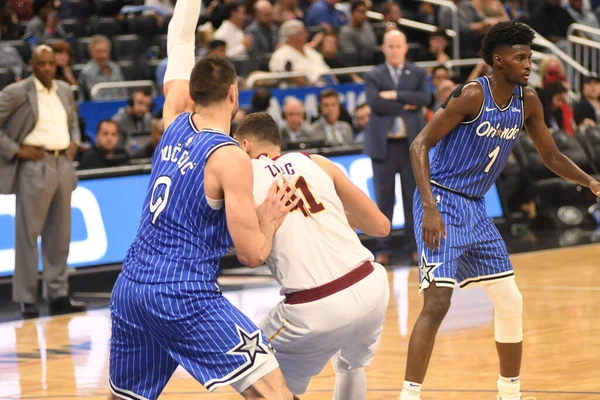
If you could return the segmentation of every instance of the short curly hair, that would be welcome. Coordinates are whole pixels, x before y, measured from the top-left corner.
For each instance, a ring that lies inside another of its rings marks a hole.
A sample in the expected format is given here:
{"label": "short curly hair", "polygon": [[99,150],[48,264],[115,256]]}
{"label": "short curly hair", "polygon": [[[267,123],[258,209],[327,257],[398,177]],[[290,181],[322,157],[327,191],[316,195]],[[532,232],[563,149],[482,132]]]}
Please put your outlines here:
{"label": "short curly hair", "polygon": [[479,54],[489,66],[493,66],[493,55],[497,48],[502,46],[525,45],[529,45],[534,41],[535,34],[531,28],[522,23],[514,21],[499,22],[491,28],[482,40],[482,46]]}

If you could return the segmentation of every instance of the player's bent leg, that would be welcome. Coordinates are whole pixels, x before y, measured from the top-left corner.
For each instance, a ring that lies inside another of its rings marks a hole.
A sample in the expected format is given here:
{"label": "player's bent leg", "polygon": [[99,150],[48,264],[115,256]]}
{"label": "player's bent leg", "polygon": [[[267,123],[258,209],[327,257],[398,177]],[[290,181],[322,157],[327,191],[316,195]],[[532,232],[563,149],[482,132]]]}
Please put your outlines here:
{"label": "player's bent leg", "polygon": [[[286,385],[285,379],[280,369],[276,368],[248,386],[247,385],[249,380],[252,380],[255,375],[251,374],[244,380],[231,385],[235,389],[247,400],[292,400],[294,397]],[[273,361],[276,366],[276,362],[273,357]],[[243,386],[247,386],[246,388],[242,390]]]}
{"label": "player's bent leg", "polygon": [[494,306],[495,314],[495,339],[500,362],[500,376],[498,383],[499,399],[504,400],[520,399],[520,369],[521,365],[523,333],[522,324],[522,297],[517,287],[514,277],[491,284],[486,285],[485,289]]}
{"label": "player's bent leg", "polygon": [[333,368],[336,376],[333,400],[365,400],[367,387],[365,370],[364,367],[354,368],[342,358],[341,358],[338,352],[332,359]]}
{"label": "player's bent leg", "polygon": [[444,318],[450,306],[453,288],[445,287],[438,287],[434,281],[424,292],[424,303],[423,308],[413,329],[409,343],[405,380],[400,400],[408,400],[419,399],[420,388],[425,376],[434,345],[436,335],[440,325]]}

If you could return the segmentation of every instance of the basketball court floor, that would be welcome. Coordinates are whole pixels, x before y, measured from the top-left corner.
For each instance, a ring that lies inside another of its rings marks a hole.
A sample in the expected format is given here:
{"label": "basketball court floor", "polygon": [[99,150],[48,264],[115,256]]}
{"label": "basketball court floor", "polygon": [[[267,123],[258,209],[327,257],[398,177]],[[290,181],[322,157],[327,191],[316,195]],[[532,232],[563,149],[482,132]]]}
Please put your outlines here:
{"label": "basketball court floor", "polygon": [[[533,396],[540,400],[575,400],[600,399],[600,243],[566,248],[523,253],[512,256],[518,284],[524,297],[524,331],[525,342],[522,375],[523,397]],[[26,321],[0,323],[0,399],[105,399],[108,393],[107,386],[110,321],[108,309],[99,309],[80,314]],[[422,396],[423,400],[494,400],[498,370],[493,335],[493,308],[482,288],[455,291],[451,308],[440,330]],[[396,268],[389,272],[392,297],[390,302],[382,340],[374,361],[367,370],[369,399],[397,399],[403,380],[409,334],[422,306],[422,299],[418,293],[418,274],[416,268]],[[262,278],[224,278],[224,283],[239,286],[241,279],[245,284],[243,289],[227,291],[226,296],[245,313],[257,322],[280,298],[277,288],[270,279]],[[226,387],[211,394],[195,382],[183,369],[178,369],[160,399],[201,399],[224,400],[242,398]],[[300,398],[318,400],[331,399],[334,379],[333,369],[328,365],[311,383],[307,393]]]}

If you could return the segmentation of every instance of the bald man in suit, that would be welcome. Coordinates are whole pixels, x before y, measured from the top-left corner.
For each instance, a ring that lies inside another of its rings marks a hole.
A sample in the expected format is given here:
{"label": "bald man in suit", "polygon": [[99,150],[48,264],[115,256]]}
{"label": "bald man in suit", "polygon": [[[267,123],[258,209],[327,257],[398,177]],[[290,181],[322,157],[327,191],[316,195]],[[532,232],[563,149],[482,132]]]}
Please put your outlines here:
{"label": "bald man in suit", "polygon": [[71,194],[77,185],[77,177],[72,163],[80,141],[77,107],[69,87],[66,83],[55,80],[56,66],[53,50],[43,44],[34,50],[30,64],[33,72],[32,76],[6,87],[0,94],[0,194],[16,194],[15,235],[15,269],[13,279],[13,301],[21,303],[22,318],[33,318],[40,315],[36,305],[39,255],[37,239],[41,235],[43,268],[44,296],[49,302],[49,312],[53,315],[86,310],[85,304],[69,299],[67,263],[70,241],[71,217]]}
{"label": "bald man in suit", "polygon": [[[396,173],[400,174],[405,222],[405,246],[412,254],[412,261],[416,263],[416,247],[413,230],[412,198],[416,187],[409,152],[410,145],[425,125],[425,119],[421,109],[430,102],[431,94],[426,70],[405,60],[408,49],[405,35],[396,29],[385,33],[382,48],[386,61],[365,74],[365,91],[368,104],[371,108],[371,116],[364,135],[364,152],[372,159],[374,186],[377,204],[382,212],[392,221],[395,203],[395,179]],[[386,265],[391,263],[392,248],[391,235],[385,238],[377,238],[376,262]]]}

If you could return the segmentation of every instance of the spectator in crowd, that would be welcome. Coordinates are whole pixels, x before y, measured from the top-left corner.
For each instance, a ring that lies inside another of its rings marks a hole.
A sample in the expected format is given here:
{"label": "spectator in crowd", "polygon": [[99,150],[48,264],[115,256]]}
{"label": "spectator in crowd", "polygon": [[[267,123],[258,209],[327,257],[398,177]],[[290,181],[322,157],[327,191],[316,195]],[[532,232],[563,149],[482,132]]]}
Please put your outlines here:
{"label": "spectator in crowd", "polygon": [[500,0],[473,0],[473,4],[475,8],[479,13],[479,14],[485,18],[491,18],[495,19],[499,22],[508,21],[509,17],[503,4]]}
{"label": "spectator in crowd", "polygon": [[339,146],[352,144],[354,140],[353,128],[348,122],[340,121],[340,106],[339,95],[334,89],[325,89],[319,94],[320,104],[320,118],[311,124],[309,128],[309,135],[315,137],[324,137],[326,145],[331,146]]}
{"label": "spectator in crowd", "polygon": [[155,8],[159,11],[161,16],[172,16],[174,11],[174,7],[177,0],[144,0],[144,6],[149,7]]}
{"label": "spectator in crowd", "polygon": [[152,123],[151,140],[139,150],[133,154],[132,158],[137,159],[148,158],[152,158],[154,152],[164,132],[164,124],[162,119],[155,118]]}
{"label": "spectator in crowd", "polygon": [[323,74],[327,73],[329,69],[321,54],[315,50],[307,46],[307,41],[308,35],[304,25],[301,21],[295,20],[290,20],[282,24],[279,29],[279,39],[282,44],[273,54],[269,62],[269,70],[273,72],[283,72],[287,71],[302,72],[306,73],[308,77],[308,83],[315,84]]}
{"label": "spectator in crowd", "polygon": [[523,5],[523,0],[507,0],[505,3],[505,9],[510,20],[520,20],[524,19],[528,17],[528,13],[524,10]]}
{"label": "spectator in crowd", "polygon": [[207,7],[203,9],[199,21],[199,25],[204,25],[208,22],[212,26],[213,30],[217,30],[221,25],[223,21],[227,18],[228,10],[228,5],[233,3],[237,0],[210,0],[203,3],[208,3]]}
{"label": "spectator in crowd", "polygon": [[306,13],[304,21],[307,26],[320,26],[328,30],[340,27],[346,24],[347,22],[346,16],[340,11],[336,9],[335,5],[341,1],[339,0],[316,0],[311,4]]}
{"label": "spectator in crowd", "polygon": [[250,106],[244,110],[246,115],[253,113],[260,112],[267,112],[270,105],[270,101],[272,97],[271,93],[269,89],[265,87],[256,88],[252,97]]}
{"label": "spectator in crowd", "polygon": [[294,97],[288,97],[285,101],[282,109],[283,123],[280,129],[282,140],[282,149],[288,149],[290,143],[303,142],[313,140],[323,139],[323,136],[312,136],[308,129],[305,119],[306,116],[303,103],[298,99]]}
{"label": "spectator in crowd", "polygon": [[[378,206],[391,222],[393,218],[395,199],[395,173],[400,173],[405,218],[406,248],[412,255],[412,263],[416,262],[416,244],[411,233],[413,230],[412,199],[416,186],[409,154],[409,146],[426,124],[422,109],[431,102],[431,94],[428,75],[425,69],[406,61],[408,47],[405,35],[399,31],[391,31],[385,34],[382,48],[386,62],[365,74],[365,93],[372,112],[364,137],[365,153],[372,159],[374,187]],[[376,262],[387,265],[391,264],[391,236],[377,240]]]}
{"label": "spectator in crowd", "polygon": [[35,15],[27,24],[24,38],[34,44],[39,44],[44,43],[49,39],[59,38],[66,39],[67,35],[59,20],[59,16],[54,4],[54,0],[35,0],[33,7]]}
{"label": "spectator in crowd", "polygon": [[436,89],[437,101],[440,105],[444,103],[451,93],[455,90],[458,85],[451,80],[447,79],[438,83]]}
{"label": "spectator in crowd", "polygon": [[398,25],[398,21],[403,17],[399,4],[395,2],[386,2],[381,5],[380,12],[383,16],[382,23],[394,22],[393,23]]}
{"label": "spectator in crowd", "polygon": [[69,294],[67,264],[71,231],[71,194],[77,185],[77,178],[72,164],[80,142],[80,135],[76,103],[68,86],[62,82],[54,80],[56,68],[52,49],[44,44],[34,49],[30,63],[33,75],[7,87],[0,93],[0,194],[16,194],[15,235],[15,269],[13,279],[13,301],[21,304],[22,318],[35,318],[40,315],[36,305],[38,284],[38,236],[42,236],[41,247],[42,251],[44,296],[49,301],[49,311],[51,315],[85,310],[85,304],[71,300]]}
{"label": "spectator in crowd", "polygon": [[66,84],[77,86],[78,82],[72,70],[71,65],[71,47],[69,43],[65,41],[59,41],[52,44],[52,48],[54,52],[55,56],[56,64],[56,79],[68,83]]}
{"label": "spectator in crowd", "polygon": [[367,20],[367,11],[370,9],[364,1],[357,1],[351,4],[351,12],[350,23],[342,27],[339,34],[341,51],[346,55],[352,55],[355,57],[353,65],[372,65],[374,51],[378,46],[377,38],[372,27]]}
{"label": "spectator in crowd", "polygon": [[255,62],[258,70],[268,70],[268,61],[272,53],[276,50],[277,40],[277,28],[273,21],[273,7],[269,1],[265,0],[260,0],[255,3],[254,7],[255,21],[250,24],[245,30],[246,34],[253,37],[253,46],[251,54]]}
{"label": "spectator in crowd", "polygon": [[214,39],[209,42],[207,55],[217,55],[223,58],[227,58],[227,44],[224,40]]}
{"label": "spectator in crowd", "polygon": [[573,113],[567,101],[567,89],[565,85],[562,81],[557,81],[548,85],[541,91],[540,98],[543,106],[544,114],[544,118],[547,126],[551,129],[564,131],[571,136],[575,135],[576,128]]}
{"label": "spectator in crowd", "polygon": [[127,105],[119,110],[111,119],[117,124],[120,135],[120,139],[119,146],[124,148],[130,153],[132,146],[131,140],[133,136],[146,135],[150,134],[152,127],[152,116],[151,112],[152,104],[152,95],[147,91],[139,89],[133,91],[131,95],[127,101]]}
{"label": "spectator in crowd", "polygon": [[[338,36],[333,32],[323,33],[321,41],[320,52],[329,68],[333,69],[353,66],[355,65],[350,65],[344,61],[338,50]],[[333,79],[340,83],[347,83],[351,82],[358,83],[363,83],[363,79],[357,74],[353,73],[354,74],[336,75]]]}
{"label": "spectator in crowd", "polygon": [[273,16],[275,23],[279,25],[286,21],[296,19],[304,19],[304,14],[298,5],[298,0],[276,0],[273,7]]}
{"label": "spectator in crowd", "polygon": [[355,143],[364,143],[364,132],[367,127],[371,113],[371,110],[369,105],[365,103],[360,103],[355,109],[354,115],[355,123]]}
{"label": "spectator in crowd", "polygon": [[0,67],[9,69],[13,76],[14,81],[19,81],[22,79],[26,66],[18,51],[13,47],[7,44],[0,41]]}
{"label": "spectator in crowd", "polygon": [[[119,65],[110,60],[111,46],[110,40],[106,36],[100,35],[94,35],[88,45],[88,50],[92,59],[84,66],[79,75],[79,84],[87,100],[91,98],[91,90],[93,86],[99,83],[114,82],[125,81],[124,77]],[[107,100],[127,97],[127,91],[122,88],[116,88],[112,89],[104,89],[98,94],[94,100]]]}
{"label": "spectator in crowd", "polygon": [[[0,40],[17,40],[21,39],[21,33],[18,27],[19,20],[19,16],[15,10],[11,1],[9,0],[0,0]],[[19,3],[28,4],[31,8],[31,3],[27,1]]]}
{"label": "spectator in crowd", "polygon": [[575,22],[567,10],[560,5],[561,0],[545,0],[533,11],[529,21],[529,25],[542,36],[566,50],[566,42],[567,30],[570,25]]}
{"label": "spectator in crowd", "polygon": [[597,125],[600,124],[600,77],[593,75],[591,75],[584,78],[582,83],[581,100],[574,105],[574,119],[578,127],[583,126]]}
{"label": "spectator in crowd", "polygon": [[245,35],[242,29],[246,16],[246,8],[244,4],[240,3],[232,3],[227,5],[226,11],[227,9],[226,19],[216,31],[213,36],[213,39],[218,39],[224,41],[227,45],[227,58],[246,56],[253,46],[253,39],[251,35]]}
{"label": "spectator in crowd", "polygon": [[[590,10],[584,10],[584,0],[568,0],[568,5],[566,9],[573,19],[577,23],[596,29],[600,29],[600,24],[596,15]],[[584,36],[591,40],[598,42],[600,41],[600,35],[596,35],[588,33],[584,33]]]}
{"label": "spectator in crowd", "polygon": [[557,81],[561,81],[566,82],[565,68],[563,64],[558,57],[551,55],[543,59],[539,65],[539,69],[540,81],[541,85],[540,89],[545,87],[552,83]]}
{"label": "spectator in crowd", "polygon": [[103,120],[98,125],[95,138],[95,144],[91,147],[82,153],[79,163],[79,169],[95,169],[112,167],[122,165],[127,163],[129,158],[126,152],[122,149],[118,147],[119,143],[119,129],[117,124],[111,120]]}
{"label": "spectator in crowd", "polygon": [[19,22],[26,22],[30,20],[34,17],[33,4],[33,0],[3,0],[7,3],[11,3],[10,9],[12,10],[11,14],[14,13],[17,19],[12,19],[16,25]]}
{"label": "spectator in crowd", "polygon": [[420,61],[437,61],[438,63],[443,64],[450,60],[450,56],[447,54],[449,42],[448,37],[444,29],[438,29],[437,31],[430,34],[428,40],[428,48],[422,48],[417,58]]}
{"label": "spectator in crowd", "polygon": [[[479,13],[471,1],[467,0],[453,0],[458,8],[458,20],[459,24],[461,57],[476,57],[481,44],[481,40],[488,30],[499,21],[499,19],[485,17]],[[446,7],[440,7],[438,11],[438,26],[442,29],[453,29],[452,22],[452,12],[450,8]]]}
{"label": "spectator in crowd", "polygon": [[451,79],[451,73],[449,69],[445,66],[443,65],[438,65],[434,67],[431,73],[432,79],[432,84],[435,90],[436,89],[437,89],[439,84],[443,81]]}

